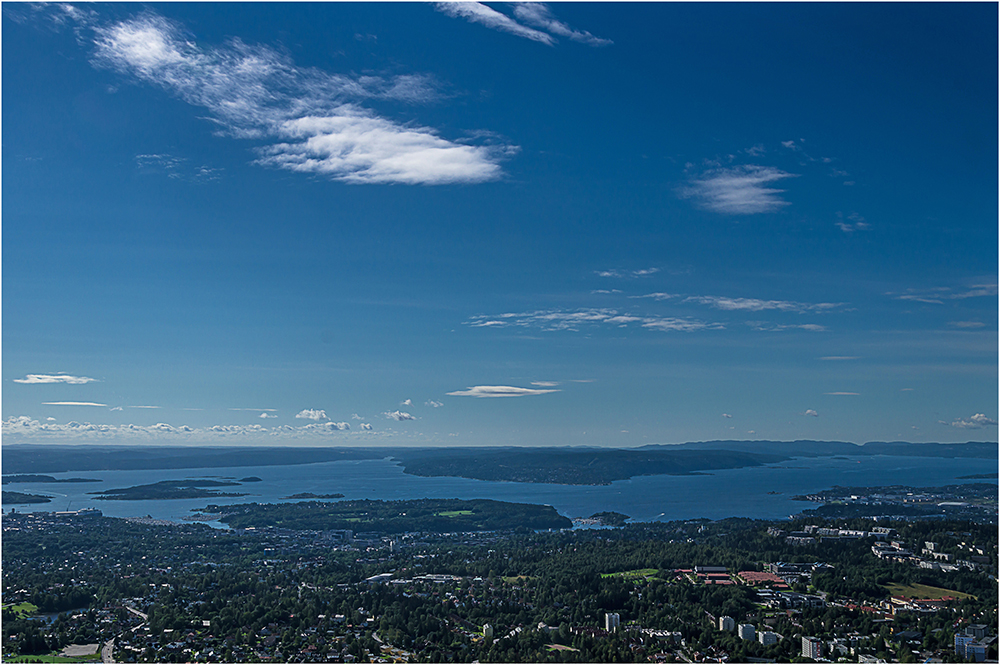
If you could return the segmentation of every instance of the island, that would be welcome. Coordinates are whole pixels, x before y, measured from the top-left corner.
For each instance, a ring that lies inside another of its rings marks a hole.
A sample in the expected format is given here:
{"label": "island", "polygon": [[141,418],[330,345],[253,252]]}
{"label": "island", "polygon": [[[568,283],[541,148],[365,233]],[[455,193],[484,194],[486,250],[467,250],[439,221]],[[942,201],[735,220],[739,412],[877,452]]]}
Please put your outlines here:
{"label": "island", "polygon": [[225,493],[211,488],[221,487],[240,486],[235,482],[201,479],[188,479],[186,480],[168,480],[150,484],[88,493],[100,500],[154,500],[229,497],[247,496],[245,493]]}
{"label": "island", "polygon": [[256,476],[249,476],[238,480],[242,483],[247,483],[262,482],[262,479]]}
{"label": "island", "polygon": [[30,504],[51,503],[51,498],[46,496],[23,493],[19,492],[3,491],[0,501],[4,504]]}
{"label": "island", "polygon": [[304,493],[299,493],[280,498],[285,499],[302,500],[309,499],[338,499],[346,497],[343,493],[321,494],[316,494],[308,492]]}
{"label": "island", "polygon": [[573,521],[561,515],[551,506],[507,502],[483,499],[466,500],[452,499],[420,499],[395,501],[371,500],[354,500],[331,503],[315,501],[281,504],[260,504],[210,505],[197,511],[203,514],[218,515],[217,519],[233,528],[279,527],[300,530],[345,530],[381,534],[413,532],[443,533],[489,531],[512,529],[527,531],[570,528]]}
{"label": "island", "polygon": [[27,474],[8,475],[2,478],[2,484],[23,483],[81,483],[104,482],[100,479],[86,478],[71,478],[59,479],[49,475]]}
{"label": "island", "polygon": [[594,513],[589,519],[594,521],[601,526],[618,527],[625,525],[630,516],[618,512],[610,511]]}

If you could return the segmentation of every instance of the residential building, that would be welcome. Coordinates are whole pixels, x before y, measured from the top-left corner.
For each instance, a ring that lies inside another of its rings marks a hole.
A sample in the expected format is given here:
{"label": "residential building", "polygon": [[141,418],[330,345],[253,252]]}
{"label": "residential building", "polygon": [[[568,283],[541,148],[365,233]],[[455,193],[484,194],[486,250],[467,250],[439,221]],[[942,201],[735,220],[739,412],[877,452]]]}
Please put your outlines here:
{"label": "residential building", "polygon": [[823,657],[823,647],[822,642],[819,638],[806,636],[802,636],[802,647],[801,656],[817,660]]}
{"label": "residential building", "polygon": [[779,641],[778,635],[772,631],[760,631],[757,636],[758,640],[762,645],[767,646],[775,644]]}
{"label": "residential building", "polygon": [[607,613],[605,618],[606,622],[605,630],[610,633],[612,632],[616,632],[620,624],[620,617],[618,613]]}
{"label": "residential building", "polygon": [[739,624],[738,628],[738,632],[739,636],[742,640],[756,640],[756,635],[755,626],[752,624]]}
{"label": "residential building", "polygon": [[734,631],[736,627],[735,620],[731,617],[727,616],[723,616],[718,618],[718,629],[726,631]]}

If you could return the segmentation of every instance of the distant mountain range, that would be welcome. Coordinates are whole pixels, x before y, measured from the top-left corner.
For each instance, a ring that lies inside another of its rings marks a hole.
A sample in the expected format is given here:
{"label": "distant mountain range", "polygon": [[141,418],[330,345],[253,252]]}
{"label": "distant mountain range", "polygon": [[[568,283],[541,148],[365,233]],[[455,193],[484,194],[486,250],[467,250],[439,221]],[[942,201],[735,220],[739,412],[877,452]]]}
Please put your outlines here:
{"label": "distant mountain range", "polygon": [[860,445],[847,442],[806,441],[717,441],[664,445],[650,445],[629,449],[588,447],[379,448],[318,448],[151,446],[141,448],[85,445],[69,446],[13,444],[2,447],[3,470],[12,474],[100,470],[176,469],[290,465],[336,461],[392,458],[403,466],[405,473],[422,476],[450,476],[485,480],[571,484],[604,484],[634,476],[663,474],[684,475],[721,469],[763,465],[798,457],[865,456],[871,455],[998,459],[998,444],[986,442],[952,443],[872,442]]}

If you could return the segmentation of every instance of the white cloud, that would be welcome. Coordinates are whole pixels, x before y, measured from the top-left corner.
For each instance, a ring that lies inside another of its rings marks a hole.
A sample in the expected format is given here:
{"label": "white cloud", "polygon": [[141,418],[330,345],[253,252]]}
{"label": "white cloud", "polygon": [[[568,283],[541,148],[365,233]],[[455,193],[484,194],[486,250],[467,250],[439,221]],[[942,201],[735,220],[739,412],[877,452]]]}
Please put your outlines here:
{"label": "white cloud", "polygon": [[643,299],[648,298],[653,299],[659,301],[671,299],[679,297],[679,294],[673,294],[661,292],[647,294],[634,296],[629,296],[629,298],[634,299]]}
{"label": "white cloud", "polygon": [[259,418],[263,419],[267,419],[278,418],[278,416],[276,415],[272,415],[265,412],[262,412],[259,417]]}
{"label": "white cloud", "polygon": [[713,296],[692,296],[685,299],[684,302],[693,302],[708,305],[714,308],[729,311],[753,311],[774,310],[799,312],[814,311],[827,311],[842,305],[844,303],[803,303],[791,301],[765,300],[750,298],[736,298]]}
{"label": "white cloud", "polygon": [[596,274],[601,277],[622,278],[636,278],[649,276],[660,272],[660,268],[653,268],[630,270],[623,270],[613,269],[596,271]]}
{"label": "white cloud", "polygon": [[977,297],[996,297],[998,293],[998,284],[980,284],[971,286],[960,292],[954,292],[950,287],[938,287],[926,289],[908,289],[906,294],[897,295],[896,299],[913,301],[934,304],[943,304],[943,300],[959,300]]}
{"label": "white cloud", "polygon": [[541,2],[522,2],[515,6],[514,13],[517,18],[524,22],[553,34],[592,46],[606,46],[612,44],[611,40],[596,37],[589,32],[574,30],[561,21],[556,20],[546,4]]}
{"label": "white cloud", "polygon": [[367,423],[360,423],[359,427],[361,431],[372,431],[373,429],[372,425]]}
{"label": "white cloud", "polygon": [[532,385],[545,388],[546,387],[554,387],[559,385],[560,383],[556,381],[532,381],[531,384]]}
{"label": "white cloud", "polygon": [[860,394],[856,392],[826,392],[825,395],[840,396],[856,396]]}
{"label": "white cloud", "polygon": [[857,356],[825,356],[818,359],[825,361],[847,361],[861,359]]}
{"label": "white cloud", "polygon": [[818,412],[812,409],[807,409],[804,413],[803,415],[815,417],[818,417]]}
{"label": "white cloud", "polygon": [[964,329],[976,329],[980,328],[985,327],[986,324],[978,321],[953,321],[948,323],[948,325],[951,326]]}
{"label": "white cloud", "polygon": [[666,331],[693,331],[725,328],[722,324],[702,322],[698,320],[668,317],[642,316],[621,313],[612,309],[591,309],[570,310],[539,310],[531,312],[501,314],[488,316],[480,315],[471,317],[465,324],[474,327],[483,327],[487,324],[492,327],[510,326],[539,328],[546,331],[579,330],[583,327],[597,325],[613,325],[620,328],[635,323],[645,328]]}
{"label": "white cloud", "polygon": [[817,324],[776,324],[768,322],[758,321],[748,321],[745,323],[756,331],[769,332],[779,332],[796,329],[814,332],[819,332],[826,331],[827,327]]}
{"label": "white cloud", "polygon": [[307,432],[329,432],[350,431],[350,425],[345,422],[326,422],[324,423],[316,423],[303,426],[300,430]]}
{"label": "white cloud", "polygon": [[159,409],[163,407],[151,405],[128,405],[127,408],[142,409]]}
{"label": "white cloud", "polygon": [[838,221],[835,224],[844,232],[850,234],[855,231],[864,230],[868,230],[870,226],[861,215],[853,211],[847,218],[845,222],[842,212],[837,212]]}
{"label": "white cloud", "polygon": [[[136,440],[202,443],[208,441],[230,441],[265,442],[286,439],[308,439],[350,432],[350,425],[345,422],[312,423],[297,427],[283,425],[270,428],[258,424],[248,425],[214,425],[200,428],[162,423],[147,426],[131,424],[116,425],[72,422],[61,425],[51,419],[41,422],[25,415],[3,420],[0,431],[5,440],[69,440],[90,440],[121,441]],[[371,430],[370,426],[361,425],[362,430]]]}
{"label": "white cloud", "polygon": [[297,414],[296,414],[295,418],[302,419],[321,420],[328,419],[325,410],[309,409],[304,409]]}
{"label": "white cloud", "polygon": [[516,397],[538,395],[560,391],[556,389],[535,389],[506,386],[474,386],[462,391],[456,391],[447,393],[448,395],[457,396],[467,396],[480,398],[495,397]]}
{"label": "white cloud", "polygon": [[44,405],[69,406],[85,406],[104,407],[109,406],[106,404],[91,402],[63,401],[59,401],[57,402],[43,402]]}
{"label": "white cloud", "polygon": [[523,25],[508,16],[497,11],[479,2],[460,2],[439,2],[434,5],[438,10],[453,17],[462,18],[474,23],[478,23],[492,29],[508,33],[552,46],[557,42],[552,36],[544,32]]}
{"label": "white cloud", "polygon": [[432,399],[425,402],[425,406],[428,406],[434,408],[439,408],[443,406],[444,406],[443,402],[437,401]]}
{"label": "white cloud", "polygon": [[690,181],[688,185],[680,190],[680,197],[694,199],[700,206],[712,211],[724,214],[741,215],[774,212],[790,204],[779,196],[785,191],[768,187],[768,183],[796,176],[772,167],[747,165],[727,168],[721,168],[708,171],[701,176]]}
{"label": "white cloud", "polygon": [[984,414],[978,413],[967,419],[957,419],[950,423],[943,421],[938,421],[943,424],[962,429],[980,429],[986,426],[998,426],[998,421],[988,417]]}
{"label": "white cloud", "polygon": [[412,406],[412,400],[408,398],[406,399],[400,403],[400,406]]}
{"label": "white cloud", "polygon": [[732,415],[727,413],[723,413],[722,416],[724,418],[730,419],[733,417]]}
{"label": "white cloud", "polygon": [[388,419],[392,419],[398,421],[416,420],[416,418],[408,413],[397,410],[393,412],[384,412],[383,415]]}
{"label": "white cloud", "polygon": [[301,172],[322,174],[336,180],[352,183],[396,183],[419,184],[474,183],[495,180],[502,175],[498,161],[516,151],[512,146],[474,145],[440,138],[432,128],[399,124],[356,105],[358,100],[389,99],[411,103],[440,99],[431,76],[409,75],[390,78],[367,76],[354,78],[295,66],[289,58],[267,47],[247,45],[235,40],[219,48],[202,47],[182,34],[182,28],[159,16],[150,14],[95,29],[95,63],[160,87],[193,105],[207,109],[223,134],[241,138],[254,138],[272,142],[260,150],[259,164]]}
{"label": "white cloud", "polygon": [[38,374],[28,374],[24,379],[13,379],[14,382],[25,384],[53,384],[57,383],[76,384],[84,384],[97,381],[97,379],[81,376],[72,376],[67,374],[59,373],[54,375]]}

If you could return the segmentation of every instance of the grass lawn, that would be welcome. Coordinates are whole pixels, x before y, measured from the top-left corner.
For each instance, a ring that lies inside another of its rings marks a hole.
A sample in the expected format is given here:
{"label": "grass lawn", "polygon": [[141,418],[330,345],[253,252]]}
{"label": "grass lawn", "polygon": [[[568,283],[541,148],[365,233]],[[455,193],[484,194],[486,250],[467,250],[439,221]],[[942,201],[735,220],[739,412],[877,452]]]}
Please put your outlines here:
{"label": "grass lawn", "polygon": [[462,516],[473,515],[473,510],[454,510],[452,511],[443,511],[435,514],[438,516],[447,517],[453,517]]}
{"label": "grass lawn", "polygon": [[904,596],[911,598],[924,599],[939,599],[945,596],[952,596],[959,599],[970,598],[976,598],[969,594],[937,587],[919,584],[914,584],[905,586],[898,584],[891,584],[886,586],[891,595]]}
{"label": "grass lawn", "polygon": [[601,574],[602,578],[620,577],[627,578],[646,578],[654,576],[659,572],[658,569],[645,568],[647,569],[639,569],[635,570]]}
{"label": "grass lawn", "polygon": [[3,606],[3,609],[9,609],[15,612],[20,617],[24,617],[33,615],[37,612],[38,608],[36,605],[28,602],[23,602],[15,605],[7,605]]}

